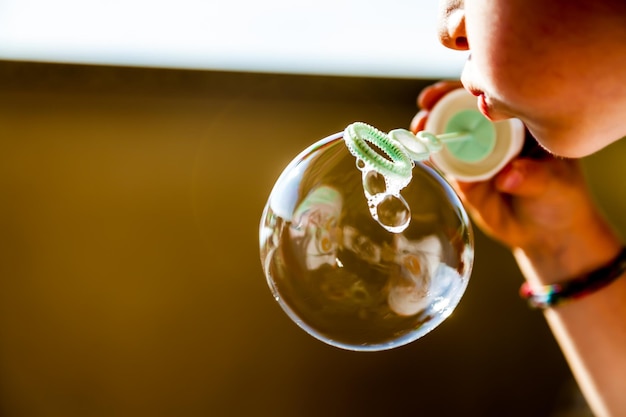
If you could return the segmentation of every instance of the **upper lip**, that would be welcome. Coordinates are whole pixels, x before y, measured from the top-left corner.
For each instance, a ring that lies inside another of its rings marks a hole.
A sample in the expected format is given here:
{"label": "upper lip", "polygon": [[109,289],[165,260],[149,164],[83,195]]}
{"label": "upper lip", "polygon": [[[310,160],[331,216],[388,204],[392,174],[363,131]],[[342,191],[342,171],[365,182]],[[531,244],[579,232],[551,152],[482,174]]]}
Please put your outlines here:
{"label": "upper lip", "polygon": [[465,85],[466,90],[472,94],[473,95],[478,97],[479,96],[483,95],[484,93],[483,91],[470,85]]}
{"label": "upper lip", "polygon": [[465,85],[466,90],[476,97],[482,97],[478,99],[479,108],[490,120],[495,121],[502,120],[507,118],[514,117],[509,113],[505,111],[505,110],[499,102],[494,102],[492,98],[482,90],[469,85]]}

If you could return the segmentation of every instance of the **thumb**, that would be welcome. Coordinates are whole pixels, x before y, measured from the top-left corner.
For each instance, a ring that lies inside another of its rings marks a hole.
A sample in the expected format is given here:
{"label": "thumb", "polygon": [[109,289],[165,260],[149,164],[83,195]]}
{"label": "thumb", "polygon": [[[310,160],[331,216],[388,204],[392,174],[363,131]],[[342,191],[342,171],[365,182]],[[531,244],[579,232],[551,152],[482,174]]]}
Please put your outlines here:
{"label": "thumb", "polygon": [[523,197],[528,197],[537,196],[543,193],[547,188],[550,182],[550,174],[549,169],[546,163],[539,160],[521,158],[512,161],[495,177],[495,186],[500,192]]}

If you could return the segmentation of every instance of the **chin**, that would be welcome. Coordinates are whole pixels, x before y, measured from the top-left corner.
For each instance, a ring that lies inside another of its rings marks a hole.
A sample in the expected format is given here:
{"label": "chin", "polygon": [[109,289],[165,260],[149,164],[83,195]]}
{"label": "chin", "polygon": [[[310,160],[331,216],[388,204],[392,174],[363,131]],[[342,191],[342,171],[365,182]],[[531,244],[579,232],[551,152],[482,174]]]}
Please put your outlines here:
{"label": "chin", "polygon": [[588,156],[602,149],[605,145],[595,137],[574,132],[568,131],[536,131],[529,127],[528,129],[542,147],[547,151],[555,156],[565,158],[580,158]]}

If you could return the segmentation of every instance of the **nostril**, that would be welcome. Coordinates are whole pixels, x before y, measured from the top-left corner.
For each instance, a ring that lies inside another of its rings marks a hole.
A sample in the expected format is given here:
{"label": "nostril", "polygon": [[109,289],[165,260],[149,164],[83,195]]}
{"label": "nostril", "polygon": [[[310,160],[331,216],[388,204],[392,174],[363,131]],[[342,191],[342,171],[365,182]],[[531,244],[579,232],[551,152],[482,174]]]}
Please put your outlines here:
{"label": "nostril", "polygon": [[455,38],[455,44],[456,48],[463,49],[467,49],[469,45],[468,46],[468,41],[466,37],[462,36],[459,36]]}

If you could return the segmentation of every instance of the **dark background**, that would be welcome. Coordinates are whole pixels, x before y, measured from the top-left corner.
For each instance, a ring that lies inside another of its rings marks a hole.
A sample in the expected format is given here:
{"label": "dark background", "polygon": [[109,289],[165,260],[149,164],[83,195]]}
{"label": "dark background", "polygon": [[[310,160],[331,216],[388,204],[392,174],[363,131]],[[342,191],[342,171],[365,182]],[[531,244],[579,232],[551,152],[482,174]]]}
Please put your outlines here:
{"label": "dark background", "polygon": [[[359,119],[385,130],[407,126],[416,109],[415,97],[430,80],[299,76],[0,62],[0,414],[8,416],[209,416],[296,417],[399,416],[587,416],[566,364],[540,313],[529,309],[516,295],[522,279],[508,251],[476,232],[476,262],[469,288],[455,313],[432,333],[408,346],[380,353],[353,353],[330,347],[310,337],[289,320],[272,297],[262,273],[258,252],[258,222],[269,192],[281,170],[303,148]],[[585,161],[597,196],[620,230],[626,230],[622,214],[626,206],[622,165],[625,144],[618,143]]]}

